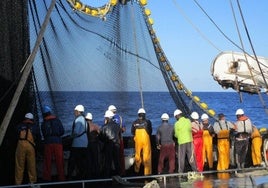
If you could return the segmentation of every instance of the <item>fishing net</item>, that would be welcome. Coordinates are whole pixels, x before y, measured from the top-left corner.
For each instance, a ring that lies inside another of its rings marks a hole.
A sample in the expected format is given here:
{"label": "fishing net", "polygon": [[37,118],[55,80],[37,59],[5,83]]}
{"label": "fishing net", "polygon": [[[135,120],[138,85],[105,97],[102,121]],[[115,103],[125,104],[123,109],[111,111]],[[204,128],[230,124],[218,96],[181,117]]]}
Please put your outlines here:
{"label": "fishing net", "polygon": [[[149,9],[140,1],[118,1],[111,0],[109,6],[94,9],[75,0],[62,0],[56,2],[37,53],[34,59],[33,68],[25,87],[26,95],[20,98],[27,104],[19,112],[33,111],[38,123],[42,120],[42,106],[47,105],[51,106],[56,114],[66,123],[70,124],[70,117],[75,105],[81,103],[93,110],[90,99],[84,103],[80,102],[82,98],[87,98],[86,92],[111,92],[107,101],[121,100],[120,106],[125,106],[124,111],[126,115],[131,110],[136,112],[140,106],[146,109],[164,109],[163,101],[173,100],[174,106],[167,107],[171,116],[176,108],[180,108],[187,117],[192,111],[196,111],[200,114],[206,112],[210,117],[215,117],[215,112],[207,107],[206,103],[202,102],[198,97],[193,95],[191,91],[187,89],[173,69],[160,44],[154,29]],[[23,50],[14,50],[13,58],[19,58],[22,54],[25,58],[20,58],[20,65],[13,68],[12,59],[6,64],[8,72],[16,76],[7,84],[7,91],[11,87],[15,88],[21,75],[20,71],[24,65],[26,58],[33,49],[36,42],[50,5],[50,1],[42,0],[38,1],[30,0],[19,4],[15,2],[8,4],[24,10],[24,16],[14,15],[14,21],[6,20],[6,22],[19,22],[21,34],[17,36],[20,42],[10,44],[10,47],[14,46]],[[155,100],[160,102],[151,107],[146,106],[148,98],[144,97],[148,91]],[[65,92],[76,92],[77,99],[67,96]],[[158,91],[169,92],[168,96],[155,95]],[[14,96],[12,92],[4,92],[1,96]],[[6,78],[7,72],[1,71],[1,77]],[[16,31],[11,28],[7,31],[10,35]],[[106,13],[99,15],[97,11],[103,11]],[[159,118],[161,114],[155,114],[155,118]],[[7,40],[3,36],[2,41]],[[1,102],[6,101],[3,97]],[[1,118],[5,115],[3,111]],[[107,102],[105,109],[110,102]],[[68,107],[69,112],[65,113]]]}
{"label": "fishing net", "polygon": [[[187,115],[193,110],[201,112],[204,111],[196,102],[200,102],[199,99],[195,100],[191,92],[187,90],[176,74],[173,70],[164,53],[158,41],[149,17],[144,6],[141,5],[139,1],[130,1],[116,4],[105,17],[98,17],[86,14],[79,10],[73,8],[73,4],[63,1],[58,1],[52,15],[39,51],[34,62],[34,80],[36,87],[36,93],[40,106],[47,104],[52,106],[59,113],[61,107],[56,105],[55,96],[61,94],[57,91],[76,91],[135,92],[140,97],[139,106],[147,105],[142,96],[142,92],[169,91],[178,109],[179,108]],[[31,45],[35,42],[41,24],[46,14],[49,5],[47,1],[29,1],[29,21],[30,27]]]}
{"label": "fishing net", "polygon": [[[16,142],[14,131],[14,126],[23,118],[24,114],[30,111],[34,113],[36,121],[39,125],[42,120],[42,106],[49,105],[64,124],[70,124],[73,119],[73,110],[76,105],[82,103],[89,109],[101,108],[104,112],[113,101],[120,101],[120,104],[113,104],[123,108],[124,117],[129,117],[129,123],[136,118],[136,113],[139,107],[143,107],[149,112],[159,110],[159,114],[152,114],[158,121],[162,112],[169,112],[171,117],[175,108],[181,109],[185,115],[189,116],[192,111],[196,111],[200,114],[204,112],[214,118],[215,112],[187,89],[173,69],[160,44],[153,27],[153,22],[150,16],[150,12],[141,1],[119,1],[111,6],[111,2],[117,1],[111,0],[109,6],[101,9],[92,9],[75,0],[58,0],[53,10],[37,53],[34,59],[33,66],[27,80],[15,110],[10,121],[10,125],[0,124],[7,127],[7,132],[1,127],[1,135],[7,136],[1,144],[1,169],[13,169],[4,173],[9,178],[1,178],[5,181],[13,182],[12,176],[14,164],[4,163],[14,157]],[[15,106],[11,104],[13,96],[17,95],[16,91],[25,70],[25,63],[33,50],[42,26],[48,12],[51,1],[43,0],[30,0],[18,1],[2,0],[0,4],[1,27],[0,32],[0,39],[1,43],[0,52],[1,63],[0,78],[1,87],[0,94],[0,120],[7,119],[7,110]],[[158,101],[150,106],[146,105],[148,100]],[[94,107],[88,93],[95,97]],[[106,12],[108,14],[98,15],[98,10]],[[175,106],[167,106],[164,104],[171,104],[167,101],[172,101]],[[159,92],[168,93],[164,95]],[[134,115],[130,113],[134,111]]]}

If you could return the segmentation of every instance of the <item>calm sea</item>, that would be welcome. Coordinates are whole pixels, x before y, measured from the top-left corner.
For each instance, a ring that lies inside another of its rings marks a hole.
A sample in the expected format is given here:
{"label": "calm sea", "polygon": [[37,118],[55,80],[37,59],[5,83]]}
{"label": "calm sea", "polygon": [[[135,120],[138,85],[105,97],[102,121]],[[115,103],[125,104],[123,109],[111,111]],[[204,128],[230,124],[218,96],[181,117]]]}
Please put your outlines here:
{"label": "calm sea", "polygon": [[[58,111],[55,113],[60,116],[66,130],[66,135],[70,132],[74,115],[74,108],[77,104],[81,104],[85,106],[85,111],[93,113],[93,121],[101,126],[103,123],[103,116],[109,105],[113,104],[117,107],[118,113],[122,116],[127,128],[125,135],[130,135],[131,124],[137,117],[137,111],[142,105],[140,94],[136,92],[128,92],[124,93],[112,92],[58,92],[56,96],[56,103],[58,106]],[[209,109],[213,109],[217,113],[224,113],[229,121],[235,121],[235,111],[239,108],[243,108],[246,115],[250,117],[253,123],[259,128],[264,127],[268,127],[267,123],[268,121],[268,116],[264,107],[261,99],[264,99],[264,104],[268,104],[268,96],[264,94],[261,98],[257,95],[251,95],[244,93],[240,99],[239,93],[233,92],[193,92],[193,96],[198,96],[202,102],[204,102],[208,105]],[[152,121],[153,129],[153,134],[161,122],[160,118],[161,114],[165,112],[170,115],[170,122],[174,123],[173,113],[176,107],[168,92],[143,92],[143,102],[147,118]]]}

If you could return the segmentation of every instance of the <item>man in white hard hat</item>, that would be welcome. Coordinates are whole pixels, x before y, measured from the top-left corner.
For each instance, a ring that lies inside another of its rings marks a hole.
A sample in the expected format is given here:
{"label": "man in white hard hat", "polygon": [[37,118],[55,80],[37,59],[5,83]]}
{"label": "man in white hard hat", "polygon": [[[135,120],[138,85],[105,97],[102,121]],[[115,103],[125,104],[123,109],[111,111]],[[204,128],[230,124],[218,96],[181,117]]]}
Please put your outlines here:
{"label": "man in white hard hat", "polygon": [[203,127],[201,123],[199,121],[199,114],[196,112],[192,112],[191,115],[191,120],[192,118],[191,124],[192,126],[193,142],[195,152],[196,160],[197,170],[200,172],[204,171],[203,170],[203,163],[204,165],[203,158]]}
{"label": "man in white hard hat", "polygon": [[88,173],[87,177],[90,178],[98,178],[100,175],[100,167],[101,163],[100,159],[101,154],[100,149],[99,150],[101,144],[99,138],[100,131],[100,127],[96,124],[93,121],[93,115],[89,112],[88,112],[85,117],[86,120],[88,124],[88,146],[89,158],[88,165],[89,165],[88,169]]}
{"label": "man in white hard hat", "polygon": [[243,109],[237,109],[236,113],[237,121],[235,122],[236,132],[237,132],[235,142],[235,150],[236,164],[238,169],[246,167],[245,166],[245,162],[248,149],[250,135],[251,135],[253,129],[253,125],[251,121],[244,113]]}
{"label": "man in white hard hat", "polygon": [[140,170],[141,163],[143,162],[144,168],[144,175],[150,175],[152,172],[152,166],[151,162],[152,158],[151,153],[151,144],[150,137],[152,133],[152,124],[150,120],[146,118],[146,113],[144,109],[140,108],[138,111],[138,119],[137,119],[132,123],[131,132],[134,136],[135,146],[135,160],[134,169],[137,174]]}
{"label": "man in white hard hat", "polygon": [[158,127],[156,135],[156,140],[157,146],[160,150],[159,158],[158,163],[158,174],[160,174],[163,172],[164,164],[164,160],[167,159],[168,159],[169,163],[169,173],[174,173],[175,167],[175,143],[173,139],[174,133],[174,127],[170,124],[168,123],[169,119],[169,115],[167,113],[163,113],[161,116],[162,124]]}
{"label": "man in white hard hat", "polygon": [[[18,141],[15,156],[15,184],[18,185],[22,184],[24,175],[24,170],[26,170],[27,168],[28,173],[29,183],[36,183],[37,179],[36,165],[35,148],[35,140],[40,136],[38,127],[34,122],[34,117],[32,113],[26,113],[24,117],[24,119],[21,123],[17,125]],[[27,164],[27,167],[24,166]]]}
{"label": "man in white hard hat", "polygon": [[[213,169],[213,142],[214,132],[212,124],[210,124],[209,120],[209,116],[205,113],[201,115],[201,121],[203,129],[203,160],[204,162],[206,161],[210,171],[211,170]],[[206,166],[204,163],[204,168]]]}
{"label": "man in white hard hat", "polygon": [[125,173],[125,164],[124,147],[123,137],[122,134],[126,131],[126,127],[123,121],[122,115],[121,117],[117,112],[117,108],[113,105],[110,105],[108,108],[108,110],[112,111],[114,113],[113,120],[120,128],[121,129],[120,134],[120,159],[121,171],[121,175],[124,175]]}
{"label": "man in white hard hat", "polygon": [[174,127],[175,135],[177,139],[178,145],[178,172],[183,174],[185,165],[185,161],[186,155],[190,166],[191,164],[192,171],[197,171],[195,158],[194,149],[192,143],[193,139],[192,134],[191,120],[187,118],[182,115],[182,111],[178,109],[177,108],[174,112],[174,116],[176,120]]}
{"label": "man in white hard hat", "polygon": [[87,157],[88,159],[87,150],[88,143],[87,132],[88,126],[86,120],[84,116],[84,106],[82,105],[77,105],[74,110],[75,119],[74,119],[72,127],[72,132],[71,134],[73,138],[68,166],[68,180],[72,179],[72,175],[75,168],[77,169],[77,178],[80,179],[85,179],[86,177],[87,172],[85,166],[87,166]]}
{"label": "man in white hard hat", "polygon": [[[104,118],[105,116],[105,122],[100,131],[101,137],[104,143],[104,153],[105,157],[104,172],[104,176],[108,178],[112,176],[113,175],[120,175],[121,170],[120,167],[120,156],[119,158],[120,152],[120,138],[119,136],[120,132],[120,128],[113,120],[114,113],[109,110],[108,109],[105,113]],[[115,171],[112,174],[112,164],[114,164]]]}

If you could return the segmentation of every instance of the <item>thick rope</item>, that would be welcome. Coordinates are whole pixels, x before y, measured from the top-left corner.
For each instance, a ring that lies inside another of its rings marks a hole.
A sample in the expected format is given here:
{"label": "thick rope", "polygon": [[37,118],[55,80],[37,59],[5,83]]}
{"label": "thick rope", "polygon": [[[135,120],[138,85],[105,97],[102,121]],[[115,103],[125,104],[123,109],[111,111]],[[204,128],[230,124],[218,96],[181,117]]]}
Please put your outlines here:
{"label": "thick rope", "polygon": [[[248,31],[244,18],[239,1],[237,0],[237,2],[239,9],[242,20],[243,20],[243,24],[247,34],[248,39],[250,43],[254,56],[261,73],[263,79],[266,87],[267,89],[268,87],[265,77],[263,73],[263,71],[260,66],[260,62],[259,62],[253,46],[250,36],[248,32]],[[246,58],[246,63],[250,72],[251,77],[255,85],[257,85],[257,84],[253,75],[251,68],[250,68],[246,54],[244,52],[245,60]],[[258,95],[263,106],[265,110],[266,114],[268,114],[268,110],[266,106],[265,102],[262,96],[260,91],[258,91]],[[243,50],[244,48],[243,43],[241,39],[240,33],[239,32],[239,36],[241,43]],[[245,52],[245,50],[242,51]]]}
{"label": "thick rope", "polygon": [[[139,89],[141,102],[141,107],[144,108],[143,90],[142,87],[141,79],[140,64],[139,57],[135,58],[137,59],[136,64],[137,64],[138,80]],[[135,24],[132,25],[134,25],[133,30],[134,39],[136,54],[138,54],[137,41],[136,31]],[[131,22],[134,23],[134,14],[133,7],[132,5],[131,14],[132,12],[131,17]]]}

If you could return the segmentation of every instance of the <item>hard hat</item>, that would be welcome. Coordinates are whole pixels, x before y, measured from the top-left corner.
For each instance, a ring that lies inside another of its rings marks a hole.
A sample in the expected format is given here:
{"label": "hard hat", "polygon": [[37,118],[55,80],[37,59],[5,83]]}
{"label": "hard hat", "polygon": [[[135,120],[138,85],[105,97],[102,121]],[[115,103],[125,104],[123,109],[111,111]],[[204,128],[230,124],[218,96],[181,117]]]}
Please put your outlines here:
{"label": "hard hat", "polygon": [[89,120],[92,120],[93,118],[92,114],[91,113],[87,113],[85,118]]}
{"label": "hard hat", "polygon": [[110,105],[108,108],[108,110],[112,111],[116,111],[117,110],[115,106],[114,105]]}
{"label": "hard hat", "polygon": [[34,119],[34,117],[32,113],[26,113],[25,116],[25,118],[30,119]]}
{"label": "hard hat", "polygon": [[192,112],[191,114],[191,118],[196,120],[199,119],[199,116],[197,112]]}
{"label": "hard hat", "polygon": [[47,113],[52,111],[50,107],[46,105],[43,107],[43,113]]}
{"label": "hard hat", "polygon": [[74,110],[81,112],[84,112],[84,106],[82,105],[77,105]]}
{"label": "hard hat", "polygon": [[145,114],[146,113],[144,109],[142,108],[141,107],[138,111],[138,114],[142,114],[141,113]]}
{"label": "hard hat", "polygon": [[177,115],[182,114],[182,111],[178,109],[177,108],[174,112],[174,117]]}
{"label": "hard hat", "polygon": [[208,115],[204,113],[205,114],[202,114],[201,118],[202,120],[207,119],[209,119],[209,116]]}
{"label": "hard hat", "polygon": [[169,115],[167,113],[163,113],[161,117],[162,120],[169,120]]}
{"label": "hard hat", "polygon": [[110,118],[111,119],[114,115],[115,114],[111,111],[109,110],[108,109],[105,113],[104,117],[106,118]]}
{"label": "hard hat", "polygon": [[236,114],[237,115],[243,115],[244,113],[243,109],[237,109]]}

